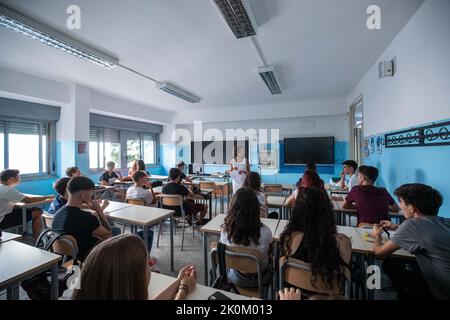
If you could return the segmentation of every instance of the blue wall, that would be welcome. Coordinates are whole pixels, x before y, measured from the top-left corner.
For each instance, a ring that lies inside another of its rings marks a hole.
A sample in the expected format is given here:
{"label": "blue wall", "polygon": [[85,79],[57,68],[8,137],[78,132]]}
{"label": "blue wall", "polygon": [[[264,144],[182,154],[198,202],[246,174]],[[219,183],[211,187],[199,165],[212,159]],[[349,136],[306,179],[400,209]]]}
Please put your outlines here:
{"label": "blue wall", "polygon": [[[264,183],[268,183],[295,184],[299,179],[303,173],[305,168],[304,166],[287,166],[283,165],[284,161],[284,146],[281,144],[279,148],[280,157],[279,162],[281,165],[279,170],[262,170],[261,175]],[[322,166],[318,166],[318,172],[325,183],[328,183],[331,177],[339,177],[342,170],[341,163],[349,157],[349,143],[346,141],[335,141],[335,165]],[[182,160],[190,164],[190,146],[186,145],[176,147],[176,161]],[[205,173],[211,173],[224,172],[229,169],[229,165],[205,165],[204,170]],[[254,150],[250,150],[251,168],[252,171],[259,172],[257,161],[258,161],[258,150],[252,149]]]}
{"label": "blue wall", "polygon": [[377,153],[370,154],[369,158],[365,159],[365,164],[377,167],[381,172],[376,184],[384,187],[392,194],[396,188],[406,183],[423,183],[431,186],[440,191],[444,198],[444,203],[440,211],[440,216],[450,217],[450,199],[448,198],[450,194],[450,146],[435,146],[433,147],[413,147],[391,148],[383,148],[381,156]]}

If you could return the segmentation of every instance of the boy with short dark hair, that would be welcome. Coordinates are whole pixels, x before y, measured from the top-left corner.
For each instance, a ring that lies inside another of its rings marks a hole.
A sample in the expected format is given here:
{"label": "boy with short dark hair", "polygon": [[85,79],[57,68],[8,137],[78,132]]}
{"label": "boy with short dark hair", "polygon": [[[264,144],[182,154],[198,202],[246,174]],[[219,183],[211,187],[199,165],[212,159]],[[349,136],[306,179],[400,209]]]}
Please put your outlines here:
{"label": "boy with short dark hair", "polygon": [[[343,171],[341,175],[341,179],[339,182],[341,189],[351,191],[351,189],[355,186],[359,184],[358,179],[357,173],[358,165],[354,160],[347,160],[343,162]],[[349,176],[349,179],[347,183],[346,177]]]}
{"label": "boy with short dark hair", "polygon": [[53,187],[57,195],[53,201],[50,205],[48,211],[46,211],[50,214],[54,214],[61,208],[66,205],[68,198],[68,194],[66,189],[67,185],[71,178],[67,177],[65,177],[57,180],[53,185]]}
{"label": "boy with short dark hair", "polygon": [[70,178],[75,177],[81,176],[82,175],[80,169],[76,166],[72,167],[70,167],[66,169],[66,176]]}
{"label": "boy with short dark hair", "polygon": [[127,199],[139,199],[143,200],[145,205],[149,207],[152,203],[154,198],[153,190],[151,189],[149,190],[150,183],[148,181],[148,174],[144,171],[137,171],[132,174],[132,180],[133,178],[134,185],[127,189]]}
{"label": "boy with short dark hair", "polygon": [[188,177],[185,173],[185,165],[184,161],[179,161],[177,164],[177,168],[180,170],[181,174],[180,179],[181,177],[181,181],[184,181],[190,184],[192,183],[192,179]]}
{"label": "boy with short dark hair", "polygon": [[[0,229],[6,229],[22,225],[22,209],[18,208],[14,208],[15,203],[20,202],[26,203],[28,204],[42,201],[53,198],[54,195],[38,197],[29,197],[19,192],[16,188],[20,181],[20,171],[13,169],[6,169],[0,172]],[[41,219],[42,211],[40,208],[30,208],[26,210],[26,217],[27,221],[32,220],[33,235],[35,239],[38,237],[41,231],[42,227]]]}
{"label": "boy with short dark hair", "polygon": [[[377,257],[384,258],[389,257],[392,253],[401,248],[416,256],[415,262],[410,262],[410,268],[405,269],[403,265],[406,261],[397,261],[391,258],[386,259],[382,265],[383,269],[392,281],[397,290],[399,299],[439,299],[450,300],[450,219],[437,216],[443,202],[442,195],[436,190],[429,186],[421,184],[407,184],[398,188],[394,193],[398,197],[403,214],[406,219],[401,225],[395,225],[388,221],[382,221],[374,226],[372,234],[375,236],[374,251]],[[383,227],[397,231],[386,244],[382,244]]]}
{"label": "boy with short dark hair", "polygon": [[[116,179],[123,181],[123,178],[119,172],[115,170],[115,162],[110,160],[107,164],[106,170],[102,173],[99,179],[99,183],[104,186],[113,186]],[[119,201],[125,201],[126,195],[124,191],[119,189],[114,188],[112,191],[116,197]]]}
{"label": "boy with short dark hair", "polygon": [[[172,168],[169,172],[169,176],[170,182],[163,187],[162,192],[163,194],[174,195],[181,195],[184,197],[188,196],[195,197],[192,191],[181,185],[181,171],[177,168]],[[183,204],[184,209],[187,216],[194,216],[198,213],[199,214],[197,222],[198,225],[203,225],[210,220],[204,218],[208,210],[208,206],[203,204],[194,203],[194,201],[190,200],[185,200]],[[178,207],[174,208],[168,208],[176,210],[176,215],[180,216],[181,213]]]}
{"label": "boy with short dark hair", "polygon": [[[56,232],[64,232],[74,237],[77,241],[80,261],[84,261],[91,249],[100,241],[110,238],[112,234],[107,218],[104,213],[99,201],[92,199],[93,192],[95,187],[94,183],[87,177],[75,177],[70,180],[67,185],[68,201],[66,205],[56,212],[52,224],[52,229]],[[81,210],[87,206],[93,213]]]}
{"label": "boy with short dark hair", "polygon": [[382,220],[389,220],[389,211],[398,212],[399,210],[398,206],[385,188],[374,187],[374,183],[378,177],[378,169],[370,166],[362,166],[359,168],[358,179],[359,186],[354,186],[345,199],[343,206],[344,209],[357,209],[357,221],[358,225],[362,223],[375,224]]}

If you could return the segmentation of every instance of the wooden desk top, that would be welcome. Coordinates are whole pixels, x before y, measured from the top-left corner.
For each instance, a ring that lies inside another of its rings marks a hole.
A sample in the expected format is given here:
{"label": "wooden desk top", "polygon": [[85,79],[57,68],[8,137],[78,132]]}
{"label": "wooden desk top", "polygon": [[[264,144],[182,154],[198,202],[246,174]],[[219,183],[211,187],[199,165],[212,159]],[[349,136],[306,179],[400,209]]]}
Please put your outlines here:
{"label": "wooden desk top", "polygon": [[283,207],[285,202],[286,198],[281,196],[268,196],[267,199],[267,203],[268,207]]}
{"label": "wooden desk top", "polygon": [[152,180],[164,180],[168,179],[168,176],[162,175],[150,175],[149,179]]}
{"label": "wooden desk top", "polygon": [[[233,300],[252,300],[252,298],[223,291],[209,287],[203,285],[197,284],[195,290],[187,296],[187,300],[208,300],[208,297],[215,293],[219,291],[228,297]],[[152,272],[148,289],[149,300],[155,297],[159,294],[176,280],[175,278],[158,273]]]}
{"label": "wooden desk top", "polygon": [[62,259],[59,255],[46,251],[15,241],[9,241],[0,244],[0,289],[10,286],[30,276],[35,272],[49,268],[56,262]]}
{"label": "wooden desk top", "polygon": [[155,194],[160,193],[162,193],[162,186],[158,186],[160,187],[154,187],[153,190]]}
{"label": "wooden desk top", "polygon": [[229,182],[225,181],[216,181],[200,180],[194,179],[192,182],[192,184],[196,184],[197,185],[203,182],[214,182],[217,187],[223,187],[229,184]]}
{"label": "wooden desk top", "polygon": [[130,224],[136,224],[144,226],[148,226],[153,225],[160,221],[165,219],[171,216],[175,211],[171,210],[157,208],[144,206],[132,205],[131,206],[118,210],[111,212],[109,215],[110,218],[116,221],[123,222]]}
{"label": "wooden desk top", "polygon": [[2,231],[2,234],[0,239],[0,243],[3,243],[8,241],[17,240],[22,238],[22,235],[16,234],[11,233]]}

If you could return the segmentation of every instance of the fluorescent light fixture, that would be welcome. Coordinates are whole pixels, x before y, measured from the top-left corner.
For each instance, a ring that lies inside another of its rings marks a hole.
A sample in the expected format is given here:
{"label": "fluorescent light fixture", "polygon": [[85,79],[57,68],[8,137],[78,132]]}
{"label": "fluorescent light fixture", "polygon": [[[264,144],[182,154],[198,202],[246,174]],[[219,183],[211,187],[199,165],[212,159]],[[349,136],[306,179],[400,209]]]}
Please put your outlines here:
{"label": "fluorescent light fixture", "polygon": [[270,66],[266,67],[261,67],[256,70],[266,85],[269,89],[272,95],[275,95],[282,94],[275,72],[275,70],[273,66]]}
{"label": "fluorescent light fixture", "polygon": [[79,58],[88,61],[105,68],[112,68],[118,65],[119,61],[85,45],[77,42],[70,38],[18,13],[3,6],[0,6],[0,26],[15,31],[49,46],[55,48]]}
{"label": "fluorescent light fixture", "polygon": [[197,103],[201,101],[202,100],[198,97],[175,86],[171,84],[167,83],[157,83],[157,88],[167,93],[189,102],[192,103]]}
{"label": "fluorescent light fixture", "polygon": [[237,39],[256,35],[257,26],[257,22],[250,4],[249,0],[213,0],[221,13],[226,22]]}

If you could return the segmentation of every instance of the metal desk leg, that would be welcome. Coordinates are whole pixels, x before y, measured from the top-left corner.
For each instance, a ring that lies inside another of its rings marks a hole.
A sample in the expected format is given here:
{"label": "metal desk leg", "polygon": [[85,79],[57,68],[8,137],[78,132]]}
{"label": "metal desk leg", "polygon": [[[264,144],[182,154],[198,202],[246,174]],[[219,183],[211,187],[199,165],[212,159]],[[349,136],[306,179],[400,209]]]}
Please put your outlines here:
{"label": "metal desk leg", "polygon": [[51,299],[54,300],[58,300],[59,298],[59,287],[58,278],[59,268],[58,263],[55,263],[52,268],[51,277]]}
{"label": "metal desk leg", "polygon": [[213,194],[211,192],[209,195],[209,219],[212,220],[212,198]]}
{"label": "metal desk leg", "polygon": [[143,239],[145,246],[148,252],[149,247],[148,249],[148,227],[144,225],[143,228]]}
{"label": "metal desk leg", "polygon": [[208,285],[208,240],[207,242],[208,234],[204,232],[203,233],[203,237],[204,263],[204,283],[207,287]]}
{"label": "metal desk leg", "polygon": [[174,246],[173,231],[174,225],[173,220],[174,222],[173,216],[173,214],[170,218],[170,247],[171,253],[170,251],[171,258],[171,271],[174,271]]}
{"label": "metal desk leg", "polygon": [[27,219],[26,210],[27,210],[26,208],[22,208],[22,234],[26,234],[27,232]]}

